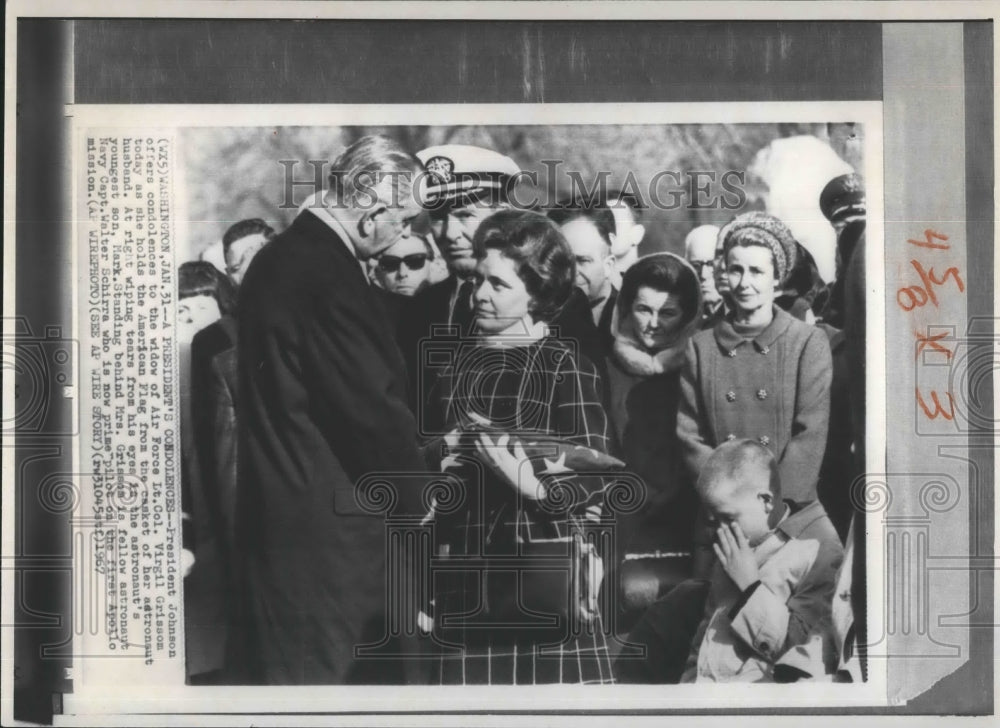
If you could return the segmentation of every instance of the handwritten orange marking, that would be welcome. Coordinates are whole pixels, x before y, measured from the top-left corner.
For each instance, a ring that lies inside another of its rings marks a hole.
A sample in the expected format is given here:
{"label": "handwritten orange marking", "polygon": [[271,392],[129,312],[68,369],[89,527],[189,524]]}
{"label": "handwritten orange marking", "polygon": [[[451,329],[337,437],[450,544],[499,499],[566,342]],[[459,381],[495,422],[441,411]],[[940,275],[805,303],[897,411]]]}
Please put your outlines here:
{"label": "handwritten orange marking", "polygon": [[[918,286],[900,288],[897,292],[897,303],[903,310],[908,312],[927,303],[928,297],[927,293]],[[901,297],[903,294],[907,295],[909,303],[905,303]]]}
{"label": "handwritten orange marking", "polygon": [[[921,280],[921,285],[900,288],[897,292],[897,303],[905,312],[924,305],[929,301],[936,307],[940,304],[934,287],[944,285],[949,277],[953,278],[960,293],[964,291],[964,284],[957,267],[950,267],[939,278],[935,273],[934,269],[926,270],[918,260],[911,259],[911,264],[916,271]],[[904,293],[909,302],[904,302],[902,297]]]}
{"label": "handwritten orange marking", "polygon": [[931,391],[931,400],[934,407],[933,411],[928,407],[923,398],[919,389],[920,388],[916,388],[916,400],[919,405],[928,419],[934,420],[940,415],[947,420],[953,420],[954,416],[954,402],[952,394],[948,392],[945,393],[948,399],[948,411],[946,412],[940,401],[936,391]]}
{"label": "handwritten orange marking", "polygon": [[[916,271],[920,279],[919,285],[901,287],[897,291],[897,303],[905,311],[909,312],[930,302],[937,308],[939,304],[937,288],[945,285],[949,278],[953,280],[960,294],[965,291],[965,286],[957,267],[950,267],[939,277],[932,268],[926,270],[921,262],[912,258],[910,264]],[[928,419],[935,420],[940,416],[949,421],[954,419],[954,398],[950,391],[946,391],[947,406],[943,405],[937,391],[931,391],[930,395],[933,408],[929,407],[918,387],[915,391],[916,401]],[[935,335],[915,333],[917,345],[915,358],[919,360],[920,354],[928,348],[945,354],[950,361],[953,354],[952,350],[938,342],[946,336],[947,331]],[[935,241],[948,241],[950,236],[929,229],[924,229],[924,240],[908,239],[906,243],[933,250],[950,250],[950,246]]]}
{"label": "handwritten orange marking", "polygon": [[946,250],[950,249],[950,245],[943,245],[932,242],[933,237],[939,240],[949,240],[948,236],[937,232],[927,228],[924,233],[926,239],[922,241],[912,239],[908,239],[907,242],[917,246],[940,250]]}
{"label": "handwritten orange marking", "polygon": [[952,351],[938,342],[941,339],[947,336],[949,332],[943,332],[939,334],[931,335],[925,335],[918,332],[914,332],[918,344],[915,358],[918,359],[921,352],[928,346],[933,350],[944,353],[950,359],[952,356]]}

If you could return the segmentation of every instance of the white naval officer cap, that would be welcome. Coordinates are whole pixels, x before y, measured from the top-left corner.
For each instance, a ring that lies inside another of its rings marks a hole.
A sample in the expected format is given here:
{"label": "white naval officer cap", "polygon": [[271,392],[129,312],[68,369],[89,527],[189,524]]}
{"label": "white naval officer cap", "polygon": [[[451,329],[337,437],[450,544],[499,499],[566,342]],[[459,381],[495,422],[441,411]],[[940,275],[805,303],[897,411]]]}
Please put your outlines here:
{"label": "white naval officer cap", "polygon": [[426,185],[423,191],[425,206],[434,209],[464,207],[479,202],[487,204],[500,204],[508,201],[510,192],[521,172],[519,166],[509,157],[492,150],[471,145],[449,144],[436,146],[419,151],[416,155],[427,171]]}

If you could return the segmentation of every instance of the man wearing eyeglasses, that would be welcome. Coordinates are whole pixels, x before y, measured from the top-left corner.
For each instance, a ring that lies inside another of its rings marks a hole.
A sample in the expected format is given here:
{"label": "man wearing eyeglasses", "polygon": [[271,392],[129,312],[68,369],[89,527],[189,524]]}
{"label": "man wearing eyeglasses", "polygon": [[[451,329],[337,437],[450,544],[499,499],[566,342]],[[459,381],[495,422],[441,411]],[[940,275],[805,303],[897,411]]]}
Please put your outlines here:
{"label": "man wearing eyeglasses", "polygon": [[690,231],[685,239],[685,253],[688,261],[696,271],[700,279],[703,305],[700,325],[702,329],[711,328],[724,312],[724,299],[717,287],[716,265],[721,262],[716,259],[717,240],[719,228],[713,225],[702,225]]}
{"label": "man wearing eyeglasses", "polygon": [[240,580],[227,661],[232,681],[256,684],[366,684],[402,680],[402,661],[368,658],[355,649],[384,635],[388,624],[385,518],[374,515],[376,497],[360,498],[355,486],[390,483],[397,514],[420,509],[420,489],[390,480],[392,474],[423,471],[413,413],[407,408],[403,362],[392,338],[392,326],[367,279],[364,264],[410,234],[414,219],[420,214],[419,163],[390,138],[369,135],[354,142],[331,163],[328,190],[256,255],[243,280],[239,302],[239,488],[236,519],[237,570]]}

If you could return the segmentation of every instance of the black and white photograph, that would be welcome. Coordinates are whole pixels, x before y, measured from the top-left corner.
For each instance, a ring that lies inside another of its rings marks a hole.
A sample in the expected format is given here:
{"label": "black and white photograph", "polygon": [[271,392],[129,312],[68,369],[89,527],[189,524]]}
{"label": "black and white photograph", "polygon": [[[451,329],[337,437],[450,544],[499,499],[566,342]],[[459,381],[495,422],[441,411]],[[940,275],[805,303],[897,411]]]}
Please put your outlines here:
{"label": "black and white photograph", "polygon": [[[189,684],[602,684],[865,679],[852,631],[856,603],[834,603],[851,525],[851,484],[863,469],[864,401],[864,347],[863,259],[865,246],[864,125],[859,122],[732,124],[185,129],[181,135],[188,209],[191,224],[189,258],[178,266],[182,457],[191,568],[184,579],[186,674]],[[396,508],[412,504],[432,545],[428,554],[386,553],[387,511],[365,519],[341,503],[356,485],[383,473]],[[389,603],[388,560],[408,559],[425,603]],[[415,628],[367,658],[359,647],[389,638],[390,622]]]}
{"label": "black and white photograph", "polygon": [[[885,666],[867,655],[868,598],[880,598],[881,569],[855,553],[881,555],[882,544],[856,522],[867,506],[862,477],[885,444],[866,435],[867,381],[878,374],[863,337],[882,328],[866,303],[865,274],[880,267],[881,225],[868,245],[868,217],[882,218],[879,106],[871,103],[756,105],[681,105],[381,108],[321,106],[249,113],[257,119],[295,114],[309,125],[229,126],[211,109],[186,107],[164,128],[156,110],[133,107],[126,126],[106,107],[76,109],[77,147],[87,166],[76,192],[90,219],[77,231],[90,256],[87,298],[123,277],[141,292],[133,312],[116,302],[85,315],[84,349],[111,360],[92,375],[92,410],[137,369],[135,402],[88,423],[82,436],[113,494],[96,502],[98,537],[111,635],[83,641],[124,658],[88,671],[96,684],[113,685],[128,668],[136,631],[147,641],[139,654],[173,688],[368,687],[429,688],[514,686],[574,689],[595,706],[610,698],[592,686],[665,687],[694,706],[727,701],[718,684],[741,687],[740,702],[764,706],[825,702],[878,703],[885,690]],[[142,357],[169,342],[177,395],[174,420],[156,413],[170,402]],[[158,471],[145,459],[172,439],[175,469]],[[143,334],[114,333],[122,314],[144,321]],[[116,476],[114,468],[135,469],[161,492]],[[174,525],[147,503],[161,495],[174,506]],[[156,538],[173,539],[178,561],[157,553]],[[118,425],[139,442],[111,446]],[[115,237],[133,241],[137,260],[126,259]],[[176,306],[174,327],[160,309]],[[167,599],[142,594],[165,586]]]}
{"label": "black and white photograph", "polygon": [[2,714],[21,724],[348,724],[697,719],[813,719],[992,713],[995,554],[994,17],[986,3],[960,3],[963,10],[875,2],[848,19],[830,3],[759,8],[737,20],[725,4],[512,2],[214,3],[140,4],[135,16],[61,15],[60,2],[9,13],[8,130],[7,262],[15,272],[4,310],[4,560],[5,681],[14,680]]}

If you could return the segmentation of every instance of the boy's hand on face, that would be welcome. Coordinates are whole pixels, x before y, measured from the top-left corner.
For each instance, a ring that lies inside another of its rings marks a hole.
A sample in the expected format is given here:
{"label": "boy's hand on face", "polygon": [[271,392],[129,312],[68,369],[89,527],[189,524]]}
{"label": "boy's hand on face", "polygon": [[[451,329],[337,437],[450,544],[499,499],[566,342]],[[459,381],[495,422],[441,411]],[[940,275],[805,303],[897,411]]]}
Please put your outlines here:
{"label": "boy's hand on face", "polygon": [[713,544],[713,548],[724,570],[741,592],[759,580],[759,574],[754,553],[741,529],[737,523],[720,525],[716,531],[716,540]]}

